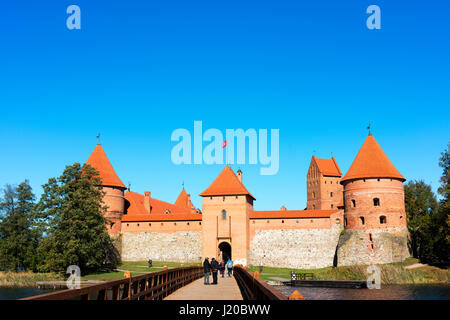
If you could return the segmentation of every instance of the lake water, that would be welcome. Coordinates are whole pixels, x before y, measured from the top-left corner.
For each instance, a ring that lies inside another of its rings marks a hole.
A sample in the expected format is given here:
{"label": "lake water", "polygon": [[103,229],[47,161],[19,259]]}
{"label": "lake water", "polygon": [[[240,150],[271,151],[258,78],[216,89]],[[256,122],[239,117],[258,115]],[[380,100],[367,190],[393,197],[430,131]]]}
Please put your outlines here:
{"label": "lake water", "polygon": [[415,284],[411,285],[382,285],[380,289],[358,289],[336,288],[324,288],[302,287],[279,286],[275,287],[284,294],[289,295],[296,290],[302,294],[307,300],[450,300],[450,284]]}
{"label": "lake water", "polygon": [[22,298],[45,293],[52,291],[52,290],[33,288],[35,287],[15,288],[0,287],[0,300],[14,300]]}
{"label": "lake water", "polygon": [[[301,287],[279,286],[275,287],[285,295],[290,295],[294,290],[298,290],[307,300],[450,300],[450,284],[416,285],[382,285],[381,289],[355,289],[333,288],[323,288]],[[36,295],[52,291],[52,290],[33,288],[10,288],[0,287],[0,300],[13,300],[34,295]]]}

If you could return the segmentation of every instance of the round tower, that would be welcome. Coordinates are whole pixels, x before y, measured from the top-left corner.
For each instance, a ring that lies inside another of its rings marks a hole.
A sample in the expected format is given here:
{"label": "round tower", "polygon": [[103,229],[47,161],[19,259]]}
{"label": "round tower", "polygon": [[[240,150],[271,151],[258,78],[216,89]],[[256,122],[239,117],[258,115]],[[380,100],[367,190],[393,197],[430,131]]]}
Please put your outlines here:
{"label": "round tower", "polygon": [[338,264],[343,265],[360,264],[387,263],[397,261],[402,261],[408,256],[407,243],[407,232],[403,183],[405,179],[397,170],[376,141],[373,136],[369,134],[346,175],[341,180],[344,192],[344,226],[347,232],[341,237],[338,252]]}
{"label": "round tower", "polygon": [[99,177],[102,181],[102,189],[105,194],[103,200],[103,201],[108,208],[105,216],[108,220],[107,227],[108,233],[112,235],[118,235],[121,231],[121,222],[125,209],[125,203],[124,192],[126,188],[115,172],[101,145],[98,144],[85,164],[88,164],[95,168],[99,173]]}

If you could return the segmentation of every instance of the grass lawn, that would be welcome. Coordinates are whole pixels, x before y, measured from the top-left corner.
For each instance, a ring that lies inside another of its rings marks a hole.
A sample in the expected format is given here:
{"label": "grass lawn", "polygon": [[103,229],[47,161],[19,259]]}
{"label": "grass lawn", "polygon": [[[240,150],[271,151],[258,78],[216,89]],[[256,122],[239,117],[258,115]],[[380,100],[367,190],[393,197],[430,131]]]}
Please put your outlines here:
{"label": "grass lawn", "polygon": [[[153,261],[152,268],[148,267],[148,261],[124,261],[116,268],[119,270],[125,270],[130,271],[132,276],[135,276],[146,273],[159,271],[162,270],[163,266],[167,266],[169,269],[178,267],[182,264],[185,266],[189,266],[193,263],[164,262],[162,261]],[[124,271],[117,271],[115,272],[99,273],[84,275],[81,280],[103,280],[101,281],[115,280],[123,278]]]}

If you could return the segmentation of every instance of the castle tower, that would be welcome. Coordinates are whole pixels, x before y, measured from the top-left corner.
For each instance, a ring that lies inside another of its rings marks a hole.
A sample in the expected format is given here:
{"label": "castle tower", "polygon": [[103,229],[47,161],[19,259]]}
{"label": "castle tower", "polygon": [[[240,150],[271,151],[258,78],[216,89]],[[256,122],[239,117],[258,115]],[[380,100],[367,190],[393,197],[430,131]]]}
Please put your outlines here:
{"label": "castle tower", "polygon": [[253,202],[255,199],[244,186],[230,167],[226,166],[218,176],[206,190],[199,195],[203,197],[202,238],[202,253],[203,257],[218,257],[223,259],[230,258],[239,263],[247,264],[247,252],[249,249],[249,218],[250,214],[253,210]]}
{"label": "castle tower", "polygon": [[125,205],[124,192],[126,188],[115,172],[101,145],[98,144],[90,156],[86,163],[92,166],[97,170],[102,181],[101,185],[105,194],[103,201],[108,207],[105,217],[110,221],[107,227],[109,234],[118,235],[121,230],[121,220],[124,213]]}
{"label": "castle tower", "polygon": [[403,184],[405,179],[394,166],[371,134],[369,134],[351,166],[341,182],[344,188],[344,199],[345,205],[344,218],[345,234],[341,237],[338,252],[338,265],[385,263],[397,261],[402,261],[408,256],[407,243],[407,234]]}
{"label": "castle tower", "polygon": [[330,159],[322,159],[316,158],[313,154],[307,175],[307,210],[325,210],[336,209],[343,206],[343,188],[340,183],[342,174],[334,157]]}

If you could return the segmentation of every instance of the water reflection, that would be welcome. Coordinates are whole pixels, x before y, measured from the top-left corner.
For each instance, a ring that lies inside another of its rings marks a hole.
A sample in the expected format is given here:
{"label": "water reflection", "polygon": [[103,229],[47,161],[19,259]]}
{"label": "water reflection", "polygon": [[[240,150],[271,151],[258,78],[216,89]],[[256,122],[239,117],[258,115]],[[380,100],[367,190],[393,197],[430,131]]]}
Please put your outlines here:
{"label": "water reflection", "polygon": [[52,290],[34,288],[34,287],[17,288],[1,287],[0,288],[0,300],[13,300],[31,296],[46,293],[52,291]]}
{"label": "water reflection", "polygon": [[290,295],[293,291],[297,290],[308,300],[450,300],[450,284],[440,284],[436,285],[420,284],[416,284],[412,285],[382,285],[381,289],[358,289],[336,288],[324,288],[302,287],[297,287],[283,286],[277,287],[283,294]]}

